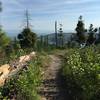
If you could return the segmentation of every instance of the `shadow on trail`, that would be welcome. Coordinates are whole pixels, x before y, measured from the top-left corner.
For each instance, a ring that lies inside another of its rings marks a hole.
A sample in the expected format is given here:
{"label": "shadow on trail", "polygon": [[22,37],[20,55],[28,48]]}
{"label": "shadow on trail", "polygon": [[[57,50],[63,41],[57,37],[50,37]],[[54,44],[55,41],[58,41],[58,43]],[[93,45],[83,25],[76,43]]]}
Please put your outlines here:
{"label": "shadow on trail", "polygon": [[67,91],[65,83],[66,83],[64,78],[61,73],[61,69],[60,69],[57,75],[56,80],[56,84],[59,90],[59,92],[56,98],[52,100],[72,100],[68,98],[70,98]]}

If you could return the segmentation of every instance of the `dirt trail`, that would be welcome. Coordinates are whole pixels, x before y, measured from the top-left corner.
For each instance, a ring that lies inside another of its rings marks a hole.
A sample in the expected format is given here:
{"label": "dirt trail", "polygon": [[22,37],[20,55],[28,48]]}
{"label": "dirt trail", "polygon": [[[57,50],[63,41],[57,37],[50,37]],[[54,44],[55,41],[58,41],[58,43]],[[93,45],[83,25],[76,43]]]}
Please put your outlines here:
{"label": "dirt trail", "polygon": [[43,84],[40,89],[40,93],[43,98],[40,100],[67,100],[66,97],[66,93],[65,95],[66,91],[63,87],[64,86],[63,82],[64,83],[61,76],[60,69],[61,71],[61,66],[62,62],[60,57],[54,55],[50,55],[51,61],[50,65],[49,66],[45,72],[45,76],[44,74],[45,77],[43,81]]}

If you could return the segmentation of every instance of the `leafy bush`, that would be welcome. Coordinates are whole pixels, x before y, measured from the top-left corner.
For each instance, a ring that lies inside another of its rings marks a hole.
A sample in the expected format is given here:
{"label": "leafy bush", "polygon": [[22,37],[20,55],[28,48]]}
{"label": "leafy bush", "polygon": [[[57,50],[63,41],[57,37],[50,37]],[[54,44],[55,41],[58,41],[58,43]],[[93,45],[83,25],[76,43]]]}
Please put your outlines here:
{"label": "leafy bush", "polygon": [[80,49],[72,49],[68,50],[64,57],[65,58],[64,63],[63,70],[62,68],[62,73],[66,81],[66,88],[67,92],[70,96],[72,100],[100,100],[100,94],[99,96],[100,92],[100,56],[99,49],[98,49],[95,47],[86,47],[88,48]]}
{"label": "leafy bush", "polygon": [[35,59],[28,63],[27,67],[26,67],[16,75],[12,76],[14,77],[12,78],[6,82],[6,84],[1,88],[0,89],[0,94],[1,92],[0,99],[6,99],[4,100],[8,99],[6,100],[10,99],[11,100],[12,98],[16,98],[16,100],[39,100],[38,93],[37,95],[37,90],[38,86],[40,86],[42,78],[42,73],[41,75],[42,70],[42,66],[43,66],[41,61],[43,60],[39,57],[36,57]]}

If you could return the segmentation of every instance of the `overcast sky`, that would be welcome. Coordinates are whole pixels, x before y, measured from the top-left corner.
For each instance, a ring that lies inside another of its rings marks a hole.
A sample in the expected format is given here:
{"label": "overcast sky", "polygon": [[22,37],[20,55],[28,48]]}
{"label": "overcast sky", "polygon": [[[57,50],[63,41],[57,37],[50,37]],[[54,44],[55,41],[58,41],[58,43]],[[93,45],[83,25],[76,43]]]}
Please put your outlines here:
{"label": "overcast sky", "polygon": [[99,27],[100,25],[100,0],[1,0],[2,2],[3,12],[0,14],[2,15],[1,20],[0,18],[4,30],[8,31],[9,30],[19,30],[19,31],[23,28],[25,16],[25,10],[27,9],[29,10],[31,21],[30,19],[32,29],[39,32],[41,29],[41,33],[48,31],[52,32],[54,29],[54,23],[56,19],[60,25],[62,22],[64,31],[68,31],[70,30],[74,31],[75,27],[76,27],[77,21],[79,16],[82,15],[85,23],[86,24],[86,28],[88,28],[90,23],[94,24],[95,27]]}

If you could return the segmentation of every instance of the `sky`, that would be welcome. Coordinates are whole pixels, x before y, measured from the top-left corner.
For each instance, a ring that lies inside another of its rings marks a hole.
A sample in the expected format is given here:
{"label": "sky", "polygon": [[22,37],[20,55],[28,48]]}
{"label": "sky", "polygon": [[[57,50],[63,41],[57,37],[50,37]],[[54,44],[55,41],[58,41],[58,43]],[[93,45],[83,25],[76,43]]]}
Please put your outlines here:
{"label": "sky", "polygon": [[28,9],[30,17],[30,21],[32,30],[38,33],[54,32],[54,23],[56,19],[58,22],[58,27],[59,29],[59,24],[63,24],[63,30],[66,32],[72,32],[74,31],[77,24],[78,19],[81,14],[83,16],[83,20],[85,24],[85,27],[88,28],[91,23],[95,26],[93,27],[99,27],[100,25],[100,0],[0,0],[2,2],[2,6],[3,10],[1,14],[0,12],[0,22],[2,25],[3,29],[11,35],[14,33],[12,32],[21,32],[25,24],[25,13],[26,9]]}

